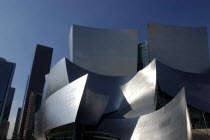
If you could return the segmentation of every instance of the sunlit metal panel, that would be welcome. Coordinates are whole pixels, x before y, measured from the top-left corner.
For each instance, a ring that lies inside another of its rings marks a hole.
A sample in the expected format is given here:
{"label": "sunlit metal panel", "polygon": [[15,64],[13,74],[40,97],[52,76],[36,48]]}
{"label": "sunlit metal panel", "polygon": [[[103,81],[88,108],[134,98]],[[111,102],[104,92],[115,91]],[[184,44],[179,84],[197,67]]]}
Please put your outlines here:
{"label": "sunlit metal panel", "polygon": [[80,77],[86,74],[87,72],[87,71],[79,67],[68,60],[69,59],[63,58],[51,69],[50,73],[46,76],[46,80],[44,88],[43,96],[42,100],[44,101],[45,100],[54,93],[63,87]]}
{"label": "sunlit metal panel", "polygon": [[155,103],[154,103],[156,88],[156,62],[154,59],[151,63],[142,70],[137,73],[133,78],[129,80],[129,82],[122,86],[121,89],[125,97],[125,99],[128,104],[124,105],[125,104],[122,104],[120,109],[123,110],[129,109],[131,110],[124,114],[124,117],[129,118],[137,117],[143,115],[150,113],[155,111]]}
{"label": "sunlit metal panel", "polygon": [[44,104],[44,130],[46,131],[56,127],[64,125],[70,123],[75,122],[78,110],[82,97],[84,90],[87,77],[87,75],[84,76],[76,80],[59,90],[49,97],[47,99]]}
{"label": "sunlit metal panel", "polygon": [[191,138],[191,130],[189,122],[187,107],[185,98],[185,94],[184,87],[177,96],[165,106],[162,108],[158,110],[153,113],[147,114],[149,115],[140,116],[131,138],[131,140],[146,140],[150,139],[167,140],[178,140],[176,139],[183,140],[190,140]]}
{"label": "sunlit metal panel", "polygon": [[87,87],[91,89],[94,92],[98,94],[107,95],[111,98],[110,99],[104,114],[119,110],[118,111],[116,116],[116,114],[112,117],[118,117],[122,116],[127,118],[134,117],[142,115],[153,112],[155,110],[155,106],[154,102],[156,86],[156,64],[155,60],[142,70],[137,73],[124,76],[113,77],[111,76],[105,76],[94,74],[89,74],[87,82]]}
{"label": "sunlit metal panel", "polygon": [[183,140],[191,140],[192,137],[191,126],[189,119],[189,116],[185,99],[185,93],[183,88],[178,95],[170,102],[164,107],[158,110],[148,114],[141,116],[132,118],[116,119],[107,117],[102,121],[97,130],[100,132],[110,133],[117,136],[122,140],[126,140],[130,139],[135,140],[146,140],[150,139],[161,140],[178,140],[176,139]]}

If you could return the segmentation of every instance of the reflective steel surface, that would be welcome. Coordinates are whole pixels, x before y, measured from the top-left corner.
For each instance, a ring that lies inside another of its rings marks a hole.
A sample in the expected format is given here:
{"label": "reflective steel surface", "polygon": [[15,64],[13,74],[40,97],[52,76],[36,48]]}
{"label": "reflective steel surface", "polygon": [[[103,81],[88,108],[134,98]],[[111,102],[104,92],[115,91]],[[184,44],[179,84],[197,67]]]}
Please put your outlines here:
{"label": "reflective steel surface", "polygon": [[178,95],[170,102],[164,107],[154,112],[141,116],[132,118],[118,119],[111,119],[108,117],[102,121],[98,128],[99,133],[100,132],[104,132],[113,134],[120,137],[121,140],[130,140],[128,139],[137,140],[150,140],[154,139],[155,140],[191,140],[192,136],[189,118],[186,104],[185,97],[184,89],[182,89]]}
{"label": "reflective steel surface", "polygon": [[[137,116],[154,111],[154,97],[156,82],[156,77],[155,60],[150,64],[143,70],[137,73],[126,76],[105,76],[92,73],[88,72],[87,80],[84,78],[79,78],[68,85],[68,80],[66,80],[64,76],[58,77],[62,81],[62,78],[64,78],[64,84],[60,84],[63,82],[50,81],[50,77],[56,76],[52,71],[46,78],[46,84],[56,85],[57,84],[63,85],[67,84],[67,85],[58,90],[43,100],[42,105],[43,110],[39,110],[44,113],[44,118],[42,118],[42,113],[37,112],[36,117],[37,121],[36,126],[39,130],[35,133],[40,137],[42,129],[44,132],[53,128],[74,122],[78,122],[84,124],[92,125],[96,125],[99,121],[103,114],[106,114],[115,111],[120,110],[124,110],[121,112],[128,114],[122,114],[126,117],[132,117]],[[65,70],[62,71],[67,71],[67,77],[70,77],[70,75],[76,75],[75,73],[79,71],[84,72],[84,70],[76,65],[76,69],[72,68],[73,64],[66,59],[62,59],[54,68],[53,70],[61,68]],[[69,62],[68,68],[64,67],[66,66],[64,62]],[[43,128],[39,125],[41,120],[43,123]],[[50,88],[45,85],[45,92]],[[133,94],[137,100],[132,99]],[[151,87],[146,90],[146,86]],[[56,72],[60,72],[59,70]]]}
{"label": "reflective steel surface", "polygon": [[73,81],[82,76],[88,73],[87,72],[87,71],[79,67],[68,60],[69,59],[63,58],[51,69],[50,73],[46,76],[46,80],[43,93],[43,97],[42,100],[44,101],[51,95],[55,92]]}
{"label": "reflective steel surface", "polygon": [[[124,84],[120,87],[123,94],[124,99],[120,105],[119,111],[109,115],[105,118],[99,126],[98,129],[99,132],[104,132],[113,134],[120,137],[120,139],[124,140],[128,140],[130,139],[132,135],[136,125],[139,118],[139,116],[147,114],[155,111],[155,107],[154,102],[156,86],[156,62],[154,59],[149,65],[142,70],[137,73],[137,74],[131,76],[123,77],[126,79],[127,77],[126,83]],[[120,118],[121,114],[123,117]]]}
{"label": "reflective steel surface", "polygon": [[34,127],[35,127],[34,132],[34,136],[38,139],[42,139],[43,138],[44,139],[45,138],[44,129],[43,116],[43,112],[44,114],[42,107],[40,110],[36,112],[35,116]]}
{"label": "reflective steel surface", "polygon": [[74,24],[71,28],[69,39],[70,60],[77,65],[87,70],[98,74],[110,76],[124,76],[133,73],[137,72],[137,53],[138,35],[138,31],[129,29],[120,30],[106,29],[101,29],[86,27],[75,25]]}
{"label": "reflective steel surface", "polygon": [[147,115],[141,116],[138,121],[132,136],[131,139],[134,140],[146,140],[150,139],[163,140],[190,140],[192,136],[190,125],[189,119],[185,97],[185,94],[184,87],[177,96],[165,106],[162,108],[154,112]]}
{"label": "reflective steel surface", "polygon": [[112,112],[118,110],[121,103],[124,97],[123,93],[120,87],[129,81],[134,75],[135,74],[132,74],[128,76],[106,76],[97,74],[87,71],[76,65],[71,62],[65,58],[64,58],[57,63],[46,77],[46,80],[44,89],[43,98],[42,100],[44,101],[49,97],[56,91],[61,88],[70,83],[74,80],[78,78],[87,73],[88,73],[88,78],[86,84],[87,88],[87,92],[90,91],[97,94],[102,95],[109,96],[109,100],[108,104],[105,109],[104,114]]}
{"label": "reflective steel surface", "polygon": [[45,77],[45,82],[46,80],[43,93],[43,97],[42,100],[44,100],[55,92],[59,90],[61,88],[67,85],[68,83],[69,85],[68,74],[66,69],[66,65],[65,58],[62,59],[51,69],[49,74]]}
{"label": "reflective steel surface", "polygon": [[122,101],[124,98],[123,92],[120,87],[128,82],[133,76],[133,74],[128,76],[105,76],[97,74],[91,73],[89,73],[87,81],[87,88],[93,92],[97,94],[109,96],[109,100],[108,105],[107,105],[105,110],[104,113],[105,114],[118,110]]}
{"label": "reflective steel surface", "polygon": [[152,23],[148,24],[148,38],[149,48],[150,58],[151,60],[155,58],[159,61],[167,65],[172,67],[186,72],[199,73],[205,73],[209,72],[209,57],[207,30],[207,28],[203,27],[187,27],[171,26]]}
{"label": "reflective steel surface", "polygon": [[47,99],[44,104],[44,130],[46,131],[50,129],[70,123],[75,122],[78,110],[82,97],[84,90],[87,77],[87,75],[84,76],[76,80],[59,90],[49,97]]}
{"label": "reflective steel surface", "polygon": [[154,59],[149,65],[142,70],[137,73],[130,81],[121,87],[121,91],[122,90],[125,97],[125,99],[128,104],[122,104],[120,108],[120,110],[124,110],[130,108],[131,108],[130,111],[123,115],[126,118],[136,117],[150,113],[155,111],[155,103],[154,103],[156,88],[156,62]]}
{"label": "reflective steel surface", "polygon": [[105,114],[115,111],[119,110],[118,113],[123,114],[124,112],[124,117],[133,117],[137,116],[152,112],[155,109],[154,102],[156,83],[156,66],[155,59],[154,61],[150,63],[147,67],[137,73],[128,75],[126,76],[106,76],[90,73],[89,72],[87,83],[87,87],[92,91],[95,93],[109,96],[109,102],[104,113]]}
{"label": "reflective steel surface", "polygon": [[[207,37],[206,28],[190,28],[160,25],[158,24],[149,24],[148,28],[149,32],[149,46],[150,60],[157,57],[142,70],[137,72],[137,30],[112,30],[91,28],[74,25],[72,26],[69,39],[70,57],[71,62],[65,58],[58,62],[46,77],[41,109],[36,113],[35,128],[35,136],[40,139],[45,138],[45,134],[51,130],[71,123],[75,124],[75,131],[85,131],[90,127],[95,129],[99,132],[109,133],[123,140],[135,139],[146,140],[152,139],[159,140],[192,140],[191,126],[187,108],[187,104],[204,111],[210,113],[210,93],[210,74],[199,74],[209,72]],[[159,90],[175,98],[159,110],[155,111],[155,100],[157,85]]]}
{"label": "reflective steel surface", "polygon": [[[96,126],[98,131],[112,134],[118,136],[123,140],[134,139],[158,139],[162,140],[167,139],[191,139],[191,130],[188,112],[186,105],[184,89],[182,89],[178,95],[168,104],[164,107],[157,111],[155,111],[155,103],[154,105],[156,87],[157,80],[161,89],[167,87],[165,84],[175,84],[167,81],[163,81],[173,76],[174,69],[164,65],[154,59],[149,65],[139,72],[125,76],[105,76],[86,71],[70,62],[68,60],[64,60],[65,63],[63,69],[65,69],[68,78],[64,86],[59,89],[43,100],[41,108],[36,114],[35,127],[35,138],[43,139],[46,132],[54,128],[75,122],[87,125]],[[47,84],[49,79],[51,72],[46,78],[46,82]],[[81,78],[81,74],[89,73]],[[71,75],[76,75],[70,80],[69,81]],[[181,77],[176,75],[175,79]],[[52,85],[57,83],[50,82]],[[47,85],[45,90],[48,90]],[[60,79],[65,78],[61,76]]]}
{"label": "reflective steel surface", "polygon": [[173,97],[175,97],[180,89],[184,86],[185,88],[187,104],[192,106],[200,110],[210,113],[210,93],[209,95],[210,89],[210,74],[197,74],[189,73],[178,70],[175,69],[165,65],[157,61],[157,80],[159,84],[160,89],[164,92],[168,94]]}
{"label": "reflective steel surface", "polygon": [[85,93],[83,95],[77,114],[76,122],[82,123],[83,124],[92,125],[96,125],[99,121],[100,120],[107,105],[109,100],[109,96],[102,95],[98,94],[96,94],[90,90],[88,89],[86,89]]}

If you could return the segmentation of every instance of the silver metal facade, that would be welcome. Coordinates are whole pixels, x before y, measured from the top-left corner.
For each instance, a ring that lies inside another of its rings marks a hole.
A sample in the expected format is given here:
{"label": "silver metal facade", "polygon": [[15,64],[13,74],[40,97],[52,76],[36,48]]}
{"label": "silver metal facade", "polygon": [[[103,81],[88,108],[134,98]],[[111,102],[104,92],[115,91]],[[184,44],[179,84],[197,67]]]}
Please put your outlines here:
{"label": "silver metal facade", "polygon": [[74,122],[75,122],[77,114],[82,97],[84,90],[87,77],[87,75],[84,76],[76,80],[59,90],[49,97],[47,99],[45,102],[43,108],[44,106],[44,130],[47,131],[53,128]]}
{"label": "silver metal facade", "polygon": [[127,83],[133,76],[133,74],[128,76],[105,76],[92,73],[89,73],[87,83],[87,88],[93,92],[97,94],[109,96],[109,101],[104,112],[104,114],[111,113],[109,112],[117,111],[119,108],[121,103],[124,98],[123,91],[122,93],[121,86]]}
{"label": "silver metal facade", "polygon": [[173,97],[175,97],[178,91],[184,86],[186,91],[186,98],[188,105],[190,105],[200,110],[210,113],[210,93],[209,95],[210,87],[210,74],[196,74],[184,72],[173,68],[163,64],[157,61],[157,79],[160,89],[164,92],[168,94]]}
{"label": "silver metal facade", "polygon": [[80,77],[88,73],[87,72],[87,71],[79,67],[68,60],[69,59],[63,58],[53,67],[48,75],[46,75],[46,80],[44,88],[42,100],[44,101],[50,96],[58,90],[75,80]]}
{"label": "silver metal facade", "polygon": [[207,29],[204,27],[186,27],[170,26],[151,23],[149,24],[148,25],[148,38],[150,57],[151,60],[155,58],[159,61],[167,65],[172,67],[186,72],[197,73],[205,73],[209,72],[209,56],[208,51],[209,53],[208,46]]}
{"label": "silver metal facade", "polygon": [[125,109],[126,109],[128,114],[124,114],[125,115],[124,117],[132,117],[139,114],[143,114],[152,112],[155,108],[154,102],[156,83],[156,68],[155,59],[154,61],[141,71],[137,72],[139,73],[132,74],[125,76],[105,76],[92,73],[89,73],[87,83],[87,88],[94,92],[94,93],[109,96],[109,102],[104,112],[104,114],[119,110],[118,112],[123,112],[125,113]]}
{"label": "silver metal facade", "polygon": [[49,74],[45,77],[45,82],[46,80],[43,93],[43,98],[41,99],[45,101],[50,95],[51,95],[55,92],[62,88],[68,84],[69,84],[68,74],[67,72],[66,63],[66,59],[64,58],[62,59],[51,69]]}
{"label": "silver metal facade", "polygon": [[71,28],[69,39],[70,60],[77,65],[91,72],[98,74],[109,76],[124,76],[133,73],[137,72],[137,54],[138,34],[137,30],[126,29],[120,30],[106,29],[102,29],[92,28],[75,25],[74,24]]}
{"label": "silver metal facade", "polygon": [[46,132],[51,129],[67,124],[74,122],[75,122],[77,114],[80,104],[85,87],[86,80],[87,78],[87,74],[76,80],[57,91],[48,98],[43,102],[42,103],[40,110],[36,113],[35,118],[35,137],[41,139],[45,138],[45,132]]}
{"label": "silver metal facade", "polygon": [[191,127],[188,114],[185,98],[185,93],[183,88],[178,95],[170,102],[164,107],[158,110],[151,113],[145,115],[132,118],[117,119],[107,117],[107,118],[103,120],[101,124],[99,125],[98,130],[100,132],[112,133],[113,134],[120,137],[121,140],[130,140],[128,139],[137,140],[149,140],[153,139],[158,140],[191,140],[192,136]]}
{"label": "silver metal facade", "polygon": [[76,122],[77,122],[88,125],[97,125],[97,124],[100,120],[107,105],[109,101],[109,96],[104,95],[96,94],[90,90],[88,89],[86,89],[84,94],[83,95],[78,112],[77,111],[77,115]]}
{"label": "silver metal facade", "polygon": [[170,102],[167,105],[160,109],[154,112],[147,115],[141,116],[138,121],[131,138],[131,140],[147,140],[151,139],[166,140],[191,140],[191,130],[189,122],[187,107],[185,98],[185,94],[184,87],[177,96]]}
{"label": "silver metal facade", "polygon": [[[68,84],[67,80],[63,87],[50,95],[50,96],[43,99],[41,113],[39,111],[36,115],[36,121],[35,125],[37,129],[36,135],[43,136],[40,131],[45,132],[53,128],[74,122],[79,122],[85,124],[92,125],[96,125],[99,121],[103,114],[106,114],[115,111],[119,110],[120,113],[128,113],[126,114],[120,114],[129,117],[137,116],[152,112],[154,111],[154,101],[156,82],[156,68],[155,60],[143,70],[137,73],[126,76],[105,76],[96,74],[89,72],[86,80],[80,78]],[[77,67],[77,69],[69,70],[72,65],[67,69],[62,61],[61,61],[54,66],[53,70],[59,69],[55,67],[61,67],[67,71],[69,71],[69,74],[74,74],[74,71],[82,68]],[[56,81],[52,82],[50,78],[53,74],[51,71],[50,74],[46,77],[45,90],[44,95],[49,86],[47,84],[56,84]],[[62,78],[66,79],[63,76],[59,77],[62,82]],[[137,100],[132,99],[133,94]],[[39,116],[43,114],[45,115],[43,117]],[[41,126],[42,122],[43,124],[43,129]],[[64,74],[66,74],[65,70],[61,70],[65,72]],[[58,81],[57,84],[61,84]],[[60,63],[63,65],[58,65]]]}
{"label": "silver metal facade", "polygon": [[155,111],[155,104],[154,102],[156,90],[156,60],[154,60],[142,70],[137,73],[131,80],[121,87],[122,92],[125,97],[125,101],[129,104],[122,104],[119,111],[123,110],[123,112],[129,108],[130,108],[130,111],[129,111],[125,114],[124,115],[125,118],[129,118],[138,117]]}
{"label": "silver metal facade", "polygon": [[[163,140],[189,140],[192,138],[191,127],[186,101],[191,106],[209,113],[210,99],[208,93],[210,90],[209,82],[210,74],[195,74],[187,72],[203,73],[208,71],[206,57],[207,59],[206,50],[206,28],[191,28],[175,27],[151,24],[149,26],[149,48],[148,53],[152,59],[156,57],[158,61],[154,60],[143,69],[137,72],[137,30],[109,30],[84,27],[76,25],[72,26],[70,34],[70,56],[71,62],[64,58],[55,65],[46,78],[41,109],[36,113],[35,128],[35,136],[40,139],[44,139],[46,134],[51,130],[71,123],[91,126],[100,133],[109,133],[123,140],[135,139],[146,140],[150,139]],[[155,98],[158,84],[158,89],[174,97],[174,99],[161,109],[155,111]],[[186,52],[190,45],[193,51]],[[186,34],[185,39],[181,40],[182,34]],[[175,33],[181,36],[173,39]],[[205,56],[202,58],[198,58],[201,54]],[[178,55],[172,54],[172,52],[178,53]],[[199,68],[196,63],[200,64]],[[192,59],[191,57],[197,57]]]}
{"label": "silver metal facade", "polygon": [[43,108],[39,108],[41,109],[37,111],[35,115],[34,128],[35,126],[34,132],[34,136],[37,138],[45,138],[45,136],[44,131],[45,133],[44,128],[44,123],[42,122],[44,122],[43,118],[44,120],[43,116],[44,118],[43,114],[44,116]]}
{"label": "silver metal facade", "polygon": [[104,95],[109,97],[109,101],[107,104],[103,113],[105,114],[118,110],[124,96],[122,91],[120,87],[129,81],[135,74],[132,74],[128,76],[106,76],[97,74],[90,72],[89,72],[74,64],[68,60],[64,58],[57,63],[46,77],[46,79],[42,101],[44,102],[44,101],[58,90],[63,87],[75,80],[83,75],[88,73],[88,77],[87,79],[85,93],[90,91],[95,94],[99,96],[100,95]]}
{"label": "silver metal facade", "polygon": [[[68,124],[76,122],[89,125],[95,125],[99,124],[98,131],[113,134],[120,137],[121,139],[125,140],[142,136],[138,139],[147,139],[150,133],[152,133],[151,138],[164,139],[171,137],[169,132],[168,137],[162,136],[164,131],[168,129],[165,134],[170,130],[174,132],[172,134],[176,138],[180,136],[181,139],[186,136],[190,135],[191,128],[188,128],[190,123],[186,113],[186,105],[183,91],[168,105],[160,110],[155,111],[155,105],[154,103],[156,87],[156,76],[161,65],[154,59],[147,67],[135,74],[124,76],[106,76],[95,74],[90,72],[86,75],[73,81],[55,92],[43,101],[41,109],[36,115],[35,128],[35,136],[40,139],[44,139],[44,133],[52,129]],[[64,68],[69,69],[68,73],[74,74],[74,70],[83,69],[78,67],[76,69],[70,70],[70,64],[68,68]],[[101,115],[111,113],[101,122],[100,123]],[[181,123],[183,131],[178,127]],[[46,84],[48,81],[49,76],[46,77]],[[185,110],[185,116],[181,111]],[[179,122],[176,124],[172,122],[177,121]],[[153,129],[152,125],[157,125]],[[184,122],[188,120],[188,124]],[[151,132],[147,128],[151,128]],[[181,130],[176,132],[178,128]],[[182,106],[184,102],[185,106]],[[111,123],[112,127],[109,127]],[[185,134],[185,128],[187,129]],[[148,132],[144,131],[148,130]]]}

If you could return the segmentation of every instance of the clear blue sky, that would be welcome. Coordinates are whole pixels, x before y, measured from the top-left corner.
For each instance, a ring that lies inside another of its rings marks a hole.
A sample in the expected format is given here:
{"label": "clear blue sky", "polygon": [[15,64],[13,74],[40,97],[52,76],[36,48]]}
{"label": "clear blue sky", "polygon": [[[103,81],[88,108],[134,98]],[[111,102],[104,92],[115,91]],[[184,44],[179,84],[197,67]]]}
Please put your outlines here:
{"label": "clear blue sky", "polygon": [[0,57],[4,57],[9,61],[14,62],[17,64],[12,86],[16,88],[16,91],[10,116],[11,125],[10,130],[10,135],[13,130],[13,126],[17,112],[17,108],[22,106],[22,102],[25,91],[27,77],[30,72],[36,44],[41,44],[54,48],[52,66],[59,60],[64,57],[68,57],[68,39],[70,27],[73,24],[77,24],[87,26],[103,28],[135,28],[139,29],[139,41],[143,41],[147,40],[147,36],[146,25],[148,22],[152,22],[164,24],[186,26],[210,26],[210,0],[0,0]]}

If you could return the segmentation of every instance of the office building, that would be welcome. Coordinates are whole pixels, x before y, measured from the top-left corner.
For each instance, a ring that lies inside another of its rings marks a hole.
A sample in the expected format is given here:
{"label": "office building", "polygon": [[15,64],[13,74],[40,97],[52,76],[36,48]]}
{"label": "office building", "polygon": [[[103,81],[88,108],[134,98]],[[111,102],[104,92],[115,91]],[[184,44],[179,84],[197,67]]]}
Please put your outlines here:
{"label": "office building", "polygon": [[9,95],[10,91],[10,89],[14,73],[15,68],[15,64],[11,62],[7,62],[5,59],[1,58],[0,59],[0,84],[1,82],[0,87],[0,125],[1,123],[2,122],[5,109],[7,103],[7,99]]}
{"label": "office building", "polygon": [[21,118],[21,108],[18,108],[16,119],[14,128],[12,136],[12,140],[16,140],[18,137],[18,129],[20,124]]}
{"label": "office building", "polygon": [[9,91],[9,93],[6,104],[5,109],[3,116],[3,120],[8,120],[9,118],[11,108],[14,96],[15,92],[15,88],[11,87]]}
{"label": "office building", "polygon": [[0,140],[6,140],[7,138],[7,136],[9,128],[10,122],[7,120],[3,120],[2,125],[1,123],[0,134]]}
{"label": "office building", "polygon": [[24,140],[31,140],[35,138],[33,138],[34,128],[34,118],[35,112],[39,109],[41,102],[41,98],[45,81],[45,75],[49,73],[51,62],[53,50],[52,48],[46,47],[41,45],[37,45],[35,53],[31,71],[30,75],[28,79],[26,90],[22,109],[22,115],[19,132],[19,138],[23,139]]}
{"label": "office building", "polygon": [[11,85],[15,69],[15,63],[9,62],[5,60],[7,59],[0,58],[0,139],[2,140],[7,138],[7,136],[9,125],[10,124],[8,120],[10,112],[11,106],[13,100],[15,89],[11,87]]}

